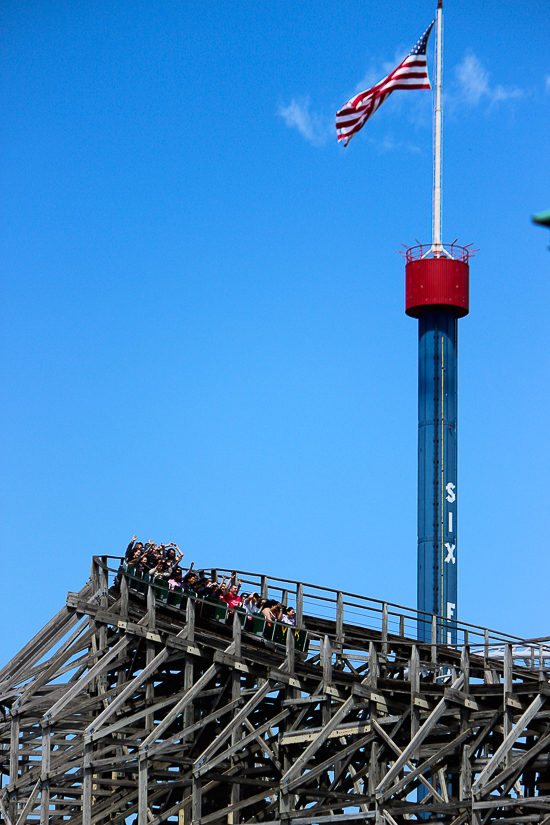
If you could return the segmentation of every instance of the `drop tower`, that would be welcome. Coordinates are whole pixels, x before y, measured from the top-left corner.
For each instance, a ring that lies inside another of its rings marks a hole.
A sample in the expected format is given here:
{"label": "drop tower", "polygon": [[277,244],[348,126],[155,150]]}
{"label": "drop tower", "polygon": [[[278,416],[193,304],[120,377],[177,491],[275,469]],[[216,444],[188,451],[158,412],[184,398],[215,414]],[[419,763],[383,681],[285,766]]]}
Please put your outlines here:
{"label": "drop tower", "polygon": [[458,374],[458,319],[469,313],[469,266],[470,248],[442,243],[441,225],[442,221],[441,197],[442,111],[442,0],[439,0],[436,16],[436,86],[434,104],[434,170],[432,243],[409,248],[406,252],[405,314],[418,319],[418,574],[417,582],[418,634],[420,641],[430,641],[432,632],[432,617],[423,613],[436,615],[437,643],[456,644],[458,538],[457,422]]}

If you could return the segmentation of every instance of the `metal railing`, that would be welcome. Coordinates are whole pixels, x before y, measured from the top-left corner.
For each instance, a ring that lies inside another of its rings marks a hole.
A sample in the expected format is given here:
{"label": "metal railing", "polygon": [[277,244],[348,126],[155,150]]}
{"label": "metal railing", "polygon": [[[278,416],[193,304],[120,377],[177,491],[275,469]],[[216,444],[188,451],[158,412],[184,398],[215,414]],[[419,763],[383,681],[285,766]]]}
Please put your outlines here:
{"label": "metal railing", "polygon": [[479,250],[470,248],[472,244],[464,246],[458,246],[454,240],[451,244],[441,244],[442,251],[437,255],[433,250],[433,245],[429,244],[420,244],[403,250],[399,250],[401,254],[405,256],[408,263],[430,257],[431,258],[438,257],[461,261],[467,263],[474,253]]}
{"label": "metal railing", "polygon": [[[513,663],[524,668],[550,673],[550,640],[530,640],[466,622],[450,620],[409,607],[323,586],[246,571],[218,567],[196,568],[218,581],[224,575],[229,579],[234,571],[242,582],[242,593],[258,592],[265,598],[276,599],[286,606],[293,606],[296,611],[296,627],[302,626],[306,617],[327,621],[333,625],[334,636],[343,640],[345,634],[351,637],[353,628],[379,632],[382,643],[392,637],[402,639],[404,643],[417,643],[419,626],[429,627],[431,633],[425,644],[440,645],[452,625],[452,648],[469,647],[472,654],[482,656],[488,664],[504,658],[506,647],[511,647]],[[111,585],[122,561],[120,556],[97,556],[93,559],[107,575]],[[109,560],[115,561],[117,566],[109,566]]]}

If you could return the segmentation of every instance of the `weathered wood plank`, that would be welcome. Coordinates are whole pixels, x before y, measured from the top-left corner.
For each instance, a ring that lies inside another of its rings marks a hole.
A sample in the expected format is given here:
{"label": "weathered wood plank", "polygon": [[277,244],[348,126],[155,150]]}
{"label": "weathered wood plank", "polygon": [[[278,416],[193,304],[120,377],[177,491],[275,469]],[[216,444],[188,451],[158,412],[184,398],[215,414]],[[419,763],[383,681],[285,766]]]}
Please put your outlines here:
{"label": "weathered wood plank", "polygon": [[[382,791],[395,777],[402,769],[408,760],[437,723],[447,709],[447,701],[444,697],[434,709],[415,735],[412,737],[411,741],[391,768],[382,779],[376,789],[377,792]],[[463,678],[461,675],[452,685],[452,689],[458,689],[462,684]]]}
{"label": "weathered wood plank", "polygon": [[103,656],[99,660],[96,665],[92,668],[68,690],[64,694],[44,715],[43,720],[44,724],[51,724],[64,707],[84,689],[93,679],[104,671],[112,660],[125,648],[129,640],[124,636]]}
{"label": "weathered wood plank", "polygon": [[281,779],[281,787],[289,791],[296,785],[292,781],[327,739],[332,731],[336,729],[340,723],[355,705],[356,701],[355,697],[351,696],[346,701],[334,715],[330,721],[323,727],[313,742],[311,742],[302,755],[298,758]]}
{"label": "weathered wood plank", "polygon": [[523,732],[542,705],[546,698],[539,695],[533,701],[529,707],[514,726],[487,764],[479,776],[472,785],[472,791],[474,794],[481,788],[497,769],[500,761],[509,751],[514,743]]}

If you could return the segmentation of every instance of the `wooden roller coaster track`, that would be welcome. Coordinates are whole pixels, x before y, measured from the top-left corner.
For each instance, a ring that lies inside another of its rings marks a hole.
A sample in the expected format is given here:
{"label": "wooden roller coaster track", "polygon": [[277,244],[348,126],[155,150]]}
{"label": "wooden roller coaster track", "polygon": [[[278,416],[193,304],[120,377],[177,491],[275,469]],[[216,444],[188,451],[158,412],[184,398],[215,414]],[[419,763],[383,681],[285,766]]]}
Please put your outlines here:
{"label": "wooden roller coaster track", "polygon": [[[200,599],[170,597],[162,587],[124,573],[113,585],[120,558],[93,557],[91,580],[77,593],[69,593],[65,607],[0,671],[0,734],[3,786],[0,792],[0,815],[7,825],[72,822],[76,825],[135,822],[141,825],[174,822],[198,825],[264,822],[285,825],[311,825],[344,821],[396,825],[411,821],[436,821],[442,825],[550,822],[550,648],[545,639],[531,642],[471,625],[452,623],[459,644],[446,645],[448,626],[411,610],[357,595],[241,572],[245,587],[296,605],[296,628],[246,623],[240,611],[217,611]],[[416,642],[418,622],[430,622],[431,643]]]}

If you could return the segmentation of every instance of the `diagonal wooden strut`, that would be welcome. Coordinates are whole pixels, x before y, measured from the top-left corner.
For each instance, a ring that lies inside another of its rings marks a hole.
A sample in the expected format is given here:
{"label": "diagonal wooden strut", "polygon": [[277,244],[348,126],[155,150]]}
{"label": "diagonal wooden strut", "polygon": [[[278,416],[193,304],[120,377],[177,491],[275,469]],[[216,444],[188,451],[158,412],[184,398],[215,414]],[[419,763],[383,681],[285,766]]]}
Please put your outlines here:
{"label": "diagonal wooden strut", "polygon": [[541,707],[546,698],[538,694],[504,740],[472,786],[472,791],[474,794],[483,787],[486,782],[497,769],[500,762],[512,747],[515,742],[520,736]]}
{"label": "diagonal wooden strut", "polygon": [[342,720],[353,708],[356,702],[355,698],[352,694],[344,703],[328,723],[324,726],[315,739],[306,749],[296,762],[290,767],[281,779],[281,789],[287,792],[291,790],[291,782],[328,738],[331,732],[336,729]]}

